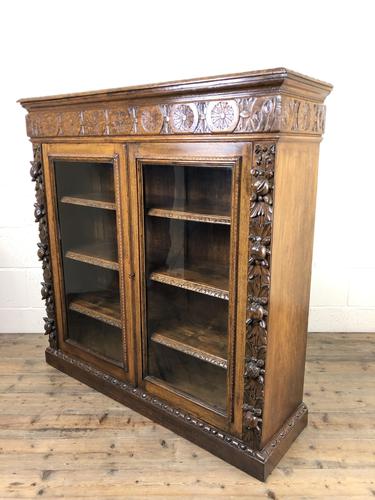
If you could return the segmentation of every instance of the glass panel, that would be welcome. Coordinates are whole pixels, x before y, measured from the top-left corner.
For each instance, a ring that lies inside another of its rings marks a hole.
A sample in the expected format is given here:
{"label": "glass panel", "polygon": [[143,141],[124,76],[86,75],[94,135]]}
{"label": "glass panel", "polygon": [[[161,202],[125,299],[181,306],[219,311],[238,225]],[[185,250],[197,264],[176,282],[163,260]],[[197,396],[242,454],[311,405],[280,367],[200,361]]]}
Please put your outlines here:
{"label": "glass panel", "polygon": [[100,357],[120,365],[122,364],[122,328],[119,290],[119,271],[116,225],[116,212],[114,188],[113,165],[109,163],[99,163],[55,161],[55,172],[57,200],[67,318],[67,341]]}
{"label": "glass panel", "polygon": [[147,281],[147,367],[148,375],[155,377],[175,390],[223,412],[226,408],[228,344],[227,340],[228,318],[231,209],[231,184],[232,172],[231,167],[163,165],[143,165],[145,217],[145,261]]}

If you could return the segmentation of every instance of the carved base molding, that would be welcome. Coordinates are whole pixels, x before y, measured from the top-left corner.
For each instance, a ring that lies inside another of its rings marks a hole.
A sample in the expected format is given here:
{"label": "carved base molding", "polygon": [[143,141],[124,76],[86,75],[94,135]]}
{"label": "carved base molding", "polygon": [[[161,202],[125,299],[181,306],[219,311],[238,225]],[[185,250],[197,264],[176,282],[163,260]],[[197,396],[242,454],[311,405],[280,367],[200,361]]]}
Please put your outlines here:
{"label": "carved base molding", "polygon": [[80,360],[69,356],[60,350],[56,350],[49,347],[46,351],[46,360],[48,364],[74,377],[84,383],[122,403],[145,416],[184,437],[260,480],[265,481],[268,476],[294,440],[307,424],[307,407],[303,402],[296,411],[263,449],[259,451],[252,450],[247,444],[236,437],[224,432],[189,414],[149,394],[139,387],[134,387],[128,383],[117,379]]}

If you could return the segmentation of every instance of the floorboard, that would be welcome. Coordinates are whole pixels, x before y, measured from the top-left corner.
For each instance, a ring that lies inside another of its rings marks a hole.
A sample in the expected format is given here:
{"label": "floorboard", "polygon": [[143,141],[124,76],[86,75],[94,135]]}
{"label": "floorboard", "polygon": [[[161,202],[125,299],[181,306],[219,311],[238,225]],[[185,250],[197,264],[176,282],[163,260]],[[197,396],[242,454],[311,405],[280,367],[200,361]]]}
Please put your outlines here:
{"label": "floorboard", "polygon": [[375,364],[375,334],[316,333],[309,335],[304,398],[309,408],[309,425],[293,445],[265,484],[261,483],[173,433],[46,365],[44,359],[45,337],[35,334],[0,334],[0,499],[63,498],[78,500],[163,499],[243,498],[298,499],[336,498],[361,500],[375,496],[375,395],[374,386]]}

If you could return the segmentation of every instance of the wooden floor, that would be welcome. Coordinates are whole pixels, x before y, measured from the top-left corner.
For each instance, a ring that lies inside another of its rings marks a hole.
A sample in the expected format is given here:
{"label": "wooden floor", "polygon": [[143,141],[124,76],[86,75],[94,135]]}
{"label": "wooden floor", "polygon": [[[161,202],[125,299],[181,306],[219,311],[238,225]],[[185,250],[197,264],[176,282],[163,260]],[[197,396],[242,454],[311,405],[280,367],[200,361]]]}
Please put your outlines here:
{"label": "wooden floor", "polygon": [[50,367],[44,363],[45,338],[41,335],[23,334],[0,334],[0,499],[15,498],[119,499],[146,498],[172,499],[177,498],[268,498],[272,499],[287,498],[369,498],[375,495],[375,425],[374,356],[375,334],[310,334],[309,339],[305,392],[305,401],[309,407],[309,426],[296,441],[265,484],[254,479],[178,436]]}

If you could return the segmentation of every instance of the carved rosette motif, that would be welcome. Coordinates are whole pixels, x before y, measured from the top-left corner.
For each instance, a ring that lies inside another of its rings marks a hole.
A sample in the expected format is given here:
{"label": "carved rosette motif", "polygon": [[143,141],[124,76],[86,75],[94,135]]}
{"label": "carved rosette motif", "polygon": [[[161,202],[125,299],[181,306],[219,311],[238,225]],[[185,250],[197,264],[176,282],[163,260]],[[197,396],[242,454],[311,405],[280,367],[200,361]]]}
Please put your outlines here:
{"label": "carved rosette motif", "polygon": [[107,121],[108,119],[108,111],[104,110],[88,110],[83,112],[81,119],[81,128],[80,135],[86,135],[90,136],[101,135],[107,135],[108,125]]}
{"label": "carved rosette motif", "polygon": [[176,103],[161,103],[139,107],[123,104],[110,104],[105,108],[62,111],[32,111],[27,117],[27,130],[30,137],[126,135],[139,134],[176,134],[187,133],[196,134],[284,132],[320,134],[324,133],[325,105],[283,96],[250,96],[233,99]]}
{"label": "carved rosette motif", "polygon": [[140,109],[140,122],[144,133],[149,134],[160,134],[162,126],[164,121],[164,117],[162,112],[159,106],[149,106]]}
{"label": "carved rosette motif", "polygon": [[173,132],[178,133],[192,133],[196,129],[198,121],[198,113],[195,105],[191,104],[180,104],[176,105],[173,105],[171,109],[170,116],[171,120],[170,121]]}
{"label": "carved rosette motif", "polygon": [[60,120],[59,115],[52,112],[39,112],[27,116],[26,118],[27,132],[30,137],[54,136],[58,135],[59,129],[59,122]]}
{"label": "carved rosette motif", "polygon": [[55,309],[52,285],[52,275],[50,258],[48,229],[46,211],[44,185],[41,152],[41,145],[37,144],[33,146],[34,159],[31,163],[30,173],[35,186],[36,202],[34,206],[35,221],[39,223],[39,235],[40,241],[38,244],[38,250],[37,254],[39,259],[42,263],[43,277],[41,292],[42,297],[46,304],[46,316],[44,319],[44,326],[45,334],[49,336],[49,343],[51,348],[57,349],[57,343],[55,317]]}
{"label": "carved rosette motif", "polygon": [[239,117],[239,113],[238,104],[233,100],[226,100],[228,101],[210,102],[207,107],[207,121],[209,128],[212,132],[232,132],[235,128],[238,122]]}
{"label": "carved rosette motif", "polygon": [[132,130],[133,122],[130,113],[128,109],[115,108],[108,111],[109,132],[113,135],[129,134]]}
{"label": "carved rosette motif", "polygon": [[252,185],[250,213],[248,285],[247,321],[245,370],[244,377],[245,381],[243,426],[244,438],[255,449],[259,449],[262,425],[264,394],[264,381],[266,370],[267,326],[270,283],[270,266],[271,244],[273,212],[273,197],[275,154],[275,143],[257,143],[255,147],[251,172],[252,180]]}
{"label": "carved rosette motif", "polygon": [[58,114],[58,136],[76,136],[80,134],[81,128],[81,113],[74,111],[70,112],[69,111]]}

